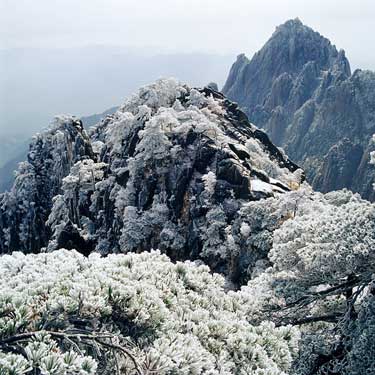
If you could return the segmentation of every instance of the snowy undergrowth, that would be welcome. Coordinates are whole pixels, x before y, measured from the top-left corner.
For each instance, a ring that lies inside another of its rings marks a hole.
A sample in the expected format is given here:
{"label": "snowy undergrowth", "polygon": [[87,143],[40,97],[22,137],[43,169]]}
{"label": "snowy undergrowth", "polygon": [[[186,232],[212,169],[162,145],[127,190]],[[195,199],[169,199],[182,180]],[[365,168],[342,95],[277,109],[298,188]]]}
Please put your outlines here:
{"label": "snowy undergrowth", "polygon": [[[252,326],[240,294],[224,290],[224,277],[210,273],[208,267],[190,262],[173,264],[167,257],[155,251],[141,254],[113,255],[103,258],[96,254],[86,258],[75,251],[59,250],[48,254],[26,255],[18,253],[0,258],[0,356],[1,374],[31,374],[30,369],[39,369],[42,374],[90,374],[95,372],[98,360],[103,362],[103,350],[100,357],[94,349],[85,343],[86,334],[106,335],[111,334],[111,342],[126,348],[136,360],[142,371],[156,370],[158,374],[238,374],[279,375],[287,373],[298,347],[299,330],[288,326],[276,328],[273,323],[263,322],[258,326]],[[129,357],[122,357],[111,351],[106,354],[106,373],[117,366],[137,374]],[[34,332],[40,332],[27,341],[16,341],[17,337]],[[75,340],[75,333],[82,335],[81,340]]]}

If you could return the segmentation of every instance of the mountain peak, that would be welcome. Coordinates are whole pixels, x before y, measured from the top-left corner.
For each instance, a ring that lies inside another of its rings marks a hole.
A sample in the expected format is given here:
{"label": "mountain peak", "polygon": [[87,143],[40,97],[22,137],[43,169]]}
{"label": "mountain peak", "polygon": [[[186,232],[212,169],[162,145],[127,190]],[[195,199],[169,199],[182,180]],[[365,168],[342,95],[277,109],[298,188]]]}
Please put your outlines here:
{"label": "mountain peak", "polygon": [[313,187],[322,191],[336,190],[345,187],[360,193],[366,198],[374,200],[373,182],[374,176],[373,166],[368,165],[369,153],[372,149],[372,135],[374,131],[374,79],[372,75],[356,72],[352,75],[349,62],[343,49],[338,50],[328,39],[304,24],[299,19],[289,20],[279,26],[261,50],[249,61],[238,59],[233,65],[222,92],[240,105],[252,121],[258,126],[265,129],[274,143],[284,148],[293,159],[302,164]]}
{"label": "mountain peak", "polygon": [[329,40],[309,26],[305,24],[298,18],[293,18],[295,19],[290,19],[279,25],[276,28],[270,39],[270,40],[277,35],[283,35],[288,37],[295,36],[298,34],[305,37],[305,38],[311,36],[316,38],[316,40],[324,41],[326,43],[331,44]]}
{"label": "mountain peak", "polygon": [[294,30],[298,28],[305,27],[306,27],[298,17],[296,18],[287,20],[287,21],[280,25],[276,27],[276,30],[285,29],[289,29]]}
{"label": "mountain peak", "polygon": [[287,21],[277,27],[275,31],[259,53],[269,50],[275,52],[278,50],[289,50],[288,59],[289,57],[289,62],[302,59],[301,63],[306,63],[309,61],[316,61],[322,64],[328,65],[332,64],[334,59],[338,56],[338,52],[335,46],[326,38],[310,27],[302,23],[300,19],[296,18]]}
{"label": "mountain peak", "polygon": [[[311,82],[312,87],[307,87],[308,90],[314,90],[320,81],[320,76],[330,70],[334,76],[346,78],[350,76],[350,66],[343,51],[339,52],[329,40],[301,22],[298,18],[287,21],[278,27],[260,51],[255,54],[250,61],[244,55],[240,55],[233,65],[222,92],[233,100],[237,101],[240,105],[256,124],[262,126],[264,114],[254,116],[255,107],[260,103],[265,103],[272,88],[283,91],[291,91],[290,80],[298,78],[301,83],[300,87],[295,89],[301,90],[306,86],[306,82]],[[307,94],[300,92],[297,106],[302,105]]]}

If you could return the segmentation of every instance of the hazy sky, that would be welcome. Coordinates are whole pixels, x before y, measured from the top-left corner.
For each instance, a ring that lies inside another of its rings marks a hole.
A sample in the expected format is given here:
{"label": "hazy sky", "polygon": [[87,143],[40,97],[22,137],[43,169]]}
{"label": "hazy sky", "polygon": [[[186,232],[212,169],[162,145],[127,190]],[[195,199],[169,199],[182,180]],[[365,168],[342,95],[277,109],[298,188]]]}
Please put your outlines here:
{"label": "hazy sky", "polygon": [[288,19],[297,17],[330,39],[337,47],[345,49],[352,65],[375,69],[375,34],[374,30],[375,14],[375,0],[180,0],[0,0],[0,41],[3,48],[34,46],[77,46],[95,44],[104,44],[156,48],[161,51],[184,52],[201,51],[228,54],[244,52],[250,56],[263,45],[277,25]]}
{"label": "hazy sky", "polygon": [[[345,49],[353,70],[359,68],[375,70],[375,0],[0,0],[0,143],[5,134],[27,137],[48,124],[55,113],[70,113],[80,116],[99,112],[123,102],[125,97],[142,85],[163,76],[174,76],[192,85],[203,85],[212,80],[222,85],[226,78],[231,64],[239,53],[244,53],[249,57],[263,46],[278,25],[289,19],[299,17],[302,21],[330,39],[337,47]],[[24,49],[24,47],[37,47],[37,49]]]}

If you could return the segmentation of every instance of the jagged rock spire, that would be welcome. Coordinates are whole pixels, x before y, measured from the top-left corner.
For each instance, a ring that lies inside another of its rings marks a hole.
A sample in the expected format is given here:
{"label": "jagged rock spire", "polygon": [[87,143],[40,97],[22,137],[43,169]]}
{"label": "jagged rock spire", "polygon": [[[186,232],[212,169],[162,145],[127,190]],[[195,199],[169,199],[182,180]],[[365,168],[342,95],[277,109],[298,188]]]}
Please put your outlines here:
{"label": "jagged rock spire", "polygon": [[244,55],[240,55],[232,67],[223,91],[230,99],[236,101],[247,114],[252,122],[265,130],[276,145],[283,147],[289,156],[303,166],[309,181],[315,189],[325,192],[345,187],[362,194],[366,198],[375,199],[372,184],[375,177],[374,168],[368,164],[369,154],[373,148],[371,138],[375,131],[375,126],[372,119],[375,114],[375,97],[373,93],[374,73],[358,71],[351,75],[350,65],[343,50],[339,50],[327,39],[295,18],[286,22],[278,27],[263,48],[249,61]]}
{"label": "jagged rock spire", "polygon": [[6,253],[11,251],[36,252],[40,251],[42,247],[47,245],[49,238],[49,232],[45,224],[52,206],[54,196],[60,192],[61,184],[64,177],[70,173],[70,168],[81,159],[94,157],[89,138],[83,128],[81,120],[68,116],[59,116],[47,131],[34,136],[28,154],[28,160],[20,164],[12,190],[0,195],[0,253]]}

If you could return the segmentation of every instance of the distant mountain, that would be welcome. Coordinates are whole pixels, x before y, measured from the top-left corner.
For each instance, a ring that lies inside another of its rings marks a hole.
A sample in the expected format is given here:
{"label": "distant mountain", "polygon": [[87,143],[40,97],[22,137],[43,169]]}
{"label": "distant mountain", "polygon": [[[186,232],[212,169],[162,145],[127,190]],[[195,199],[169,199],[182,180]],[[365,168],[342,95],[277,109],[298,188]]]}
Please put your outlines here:
{"label": "distant mountain", "polygon": [[13,183],[14,179],[14,171],[18,168],[18,163],[26,159],[29,142],[28,140],[24,140],[23,138],[19,139],[16,137],[5,137],[1,140],[0,157],[0,192],[10,189]]}
{"label": "distant mountain", "polygon": [[10,189],[13,184],[14,180],[14,173],[17,169],[19,163],[27,158],[27,149],[26,145],[22,144],[21,150],[17,156],[6,163],[0,169],[0,193]]}
{"label": "distant mountain", "polygon": [[99,114],[89,115],[91,116],[85,116],[81,117],[81,122],[82,120],[83,125],[86,129],[97,124],[103,119],[107,116],[110,115],[114,114],[118,109],[120,107],[113,107]]}
{"label": "distant mountain", "polygon": [[369,163],[369,154],[374,148],[371,138],[375,131],[375,72],[357,70],[352,75],[349,63],[343,50],[338,51],[331,42],[296,19],[279,26],[264,47],[250,60],[243,55],[238,56],[237,60],[233,65],[223,91],[230,99],[236,101],[247,114],[252,122],[265,129],[274,143],[284,148],[288,155],[305,169],[308,179],[315,189],[325,192],[346,187],[371,200],[375,199],[372,183],[375,177],[375,170]]}
{"label": "distant mountain", "polygon": [[0,169],[4,166],[10,161],[15,158],[20,154],[20,150],[27,149],[29,142],[26,137],[23,137],[20,135],[16,136],[5,136],[1,137],[0,158]]}

